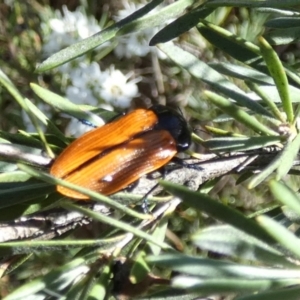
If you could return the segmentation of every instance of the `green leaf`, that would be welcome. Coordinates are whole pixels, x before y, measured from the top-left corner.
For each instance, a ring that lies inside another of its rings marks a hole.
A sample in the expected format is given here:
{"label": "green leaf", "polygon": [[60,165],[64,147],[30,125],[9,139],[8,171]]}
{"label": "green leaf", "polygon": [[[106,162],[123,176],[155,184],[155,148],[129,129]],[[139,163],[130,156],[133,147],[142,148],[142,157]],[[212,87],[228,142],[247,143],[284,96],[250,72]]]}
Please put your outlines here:
{"label": "green leaf", "polygon": [[118,243],[124,239],[124,234],[116,237],[104,239],[82,239],[84,240],[76,239],[72,240],[68,239],[60,240],[32,240],[28,244],[28,240],[14,241],[9,241],[4,243],[0,243],[0,249],[12,248],[12,252],[17,254],[22,253],[32,253],[33,250],[39,251],[44,250],[42,251],[59,250],[68,250],[77,248],[88,247],[93,247],[94,250],[96,246],[98,251],[108,251],[108,249],[112,249],[116,247]]}
{"label": "green leaf", "polygon": [[259,279],[266,280],[270,280],[270,285],[272,281],[281,280],[293,280],[291,281],[299,280],[300,276],[300,271],[297,269],[287,269],[251,266],[224,261],[217,259],[210,259],[181,254],[177,254],[162,254],[158,256],[148,256],[146,260],[149,264],[153,264],[170,268],[175,271],[184,273],[188,275],[195,276],[201,279],[216,279],[219,281],[226,279],[259,280]]}
{"label": "green leaf", "polygon": [[21,171],[12,171],[14,172],[10,172],[0,173],[0,183],[7,182],[23,182],[27,181],[30,177],[31,176],[26,173]]}
{"label": "green leaf", "polygon": [[197,27],[199,33],[213,45],[220,49],[234,58],[242,62],[248,62],[251,60],[258,59],[260,56],[260,51],[258,47],[252,43],[241,38],[235,35],[231,32],[219,26],[213,24],[203,20]]}
{"label": "green leaf", "polygon": [[285,1],[279,0],[207,0],[205,4],[209,7],[229,6],[238,7],[261,7],[280,8],[298,6],[300,1],[296,0],[283,0]]}
{"label": "green leaf", "polygon": [[43,131],[37,121],[37,116],[33,113],[35,113],[35,111],[31,111],[27,104],[28,102],[19,92],[15,86],[7,76],[3,73],[1,69],[0,70],[0,84],[2,84],[14,98],[16,101],[26,113],[34,126],[39,135],[45,149],[50,157],[54,156],[52,151],[47,142]]}
{"label": "green leaf", "polygon": [[24,254],[20,255],[13,260],[13,262],[9,265],[8,269],[6,269],[3,275],[3,278],[6,275],[10,274],[12,272],[20,266],[30,258],[32,257],[33,253],[29,253],[31,254]]}
{"label": "green leaf", "polygon": [[[154,244],[160,247],[164,250],[169,250],[170,246],[163,242],[158,241],[156,238],[141,229],[135,227],[122,221],[120,221],[112,217],[109,217],[99,213],[95,213],[94,211],[81,207],[69,202],[66,202],[61,204],[61,206],[67,209],[79,212],[91,218],[99,221],[109,225],[127,232],[129,232],[136,236]],[[129,214],[129,209],[126,209],[127,213]],[[123,208],[123,211],[125,211],[125,208]],[[132,216],[135,213],[131,213]]]}
{"label": "green leaf", "polygon": [[262,55],[267,65],[269,71],[274,80],[280,96],[282,102],[283,108],[287,116],[287,120],[292,123],[294,119],[294,114],[291,100],[290,99],[289,89],[288,86],[289,86],[286,74],[283,66],[277,54],[269,44],[263,37],[260,37],[259,40]]}
{"label": "green leaf", "polygon": [[300,146],[300,133],[298,133],[294,140],[292,142],[288,143],[287,143],[282,152],[280,165],[278,166],[276,179],[279,180],[283,178],[289,172],[292,167],[294,163],[294,161],[298,154]]}
{"label": "green leaf", "polygon": [[231,225],[238,229],[243,231],[263,241],[263,242],[272,243],[273,239],[261,228],[257,223],[252,220],[248,219],[241,213],[227,206],[214,200],[208,196],[201,193],[191,191],[185,187],[169,183],[170,182],[160,181],[161,185],[168,191],[174,195],[180,198],[185,204],[198,210],[206,213],[212,217]]}
{"label": "green leaf", "polygon": [[[168,218],[165,217],[160,220],[152,234],[152,236],[156,238],[158,241],[162,242],[165,240],[166,236],[166,232],[168,228]],[[161,248],[151,243],[149,243],[149,246],[153,254],[157,255],[161,252]]]}
{"label": "green leaf", "polygon": [[65,299],[72,300],[76,300],[87,299],[87,296],[91,290],[92,287],[95,282],[95,278],[98,278],[99,274],[102,271],[98,269],[97,268],[98,274],[95,274],[95,272],[94,268],[90,268],[92,269],[84,276],[83,276],[77,280],[75,284],[72,285],[69,289],[65,291],[64,295]]}
{"label": "green leaf", "polygon": [[249,295],[245,296],[237,297],[236,300],[287,300],[298,300],[299,298],[300,288],[298,284],[294,287],[290,286],[284,289],[277,289],[264,292],[259,292],[253,295]]}
{"label": "green leaf", "polygon": [[29,296],[31,296],[47,288],[53,290],[53,284],[56,283],[56,288],[60,290],[67,285],[71,284],[76,278],[86,272],[88,268],[85,264],[85,260],[81,258],[77,258],[69,263],[50,272],[46,275],[37,279],[35,279],[22,286],[18,288],[8,295],[5,299],[8,300],[16,300],[25,299]]}
{"label": "green leaf", "polygon": [[273,45],[287,45],[295,42],[299,40],[300,34],[300,28],[298,27],[292,27],[294,28],[274,29],[271,31],[266,33],[264,36],[269,43]]}
{"label": "green leaf", "polygon": [[250,81],[247,81],[246,83],[251,90],[255,92],[270,109],[274,116],[275,117],[283,123],[287,122],[286,121],[286,119],[276,105],[274,100],[270,94],[269,93],[265,93],[263,89],[258,85],[257,85]]}
{"label": "green leaf", "polygon": [[250,115],[246,112],[237,106],[233,103],[223,97],[220,96],[215,93],[209,91],[205,91],[204,94],[207,96],[208,100],[209,100],[221,109],[230,116],[231,116],[236,120],[255,131],[255,132],[262,133],[268,135],[278,135],[276,132],[267,127],[261,123],[254,117]]}
{"label": "green leaf", "polygon": [[[258,174],[253,177],[248,184],[248,188],[251,189],[255,187],[259,184],[263,182],[269,176],[281,165],[282,161],[282,156],[285,155],[284,152],[284,150],[283,150],[278,153],[268,166],[264,169]],[[287,141],[287,142],[284,147],[284,149],[289,147],[290,141]]]}
{"label": "green leaf", "polygon": [[276,28],[287,28],[296,27],[300,27],[300,19],[296,17],[278,17],[280,18],[275,18],[267,21],[264,25],[267,27]]}
{"label": "green leaf", "polygon": [[208,84],[213,88],[221,92],[227,96],[235,100],[239,104],[248,108],[254,112],[271,117],[273,116],[263,107],[256,102],[248,95],[243,91],[239,89],[236,85],[232,83],[224,76],[217,72],[207,64],[200,60],[198,58],[176,46],[171,43],[161,44],[160,43],[159,48],[171,59],[177,64],[188,71],[191,75],[198,79],[199,79]]}
{"label": "green leaf", "polygon": [[129,279],[131,283],[135,284],[139,283],[145,279],[151,270],[145,261],[145,258],[146,254],[144,251],[140,251],[137,256],[135,261],[134,262],[130,271],[130,275]]}
{"label": "green leaf", "polygon": [[162,2],[162,0],[154,0],[149,3],[140,9],[124,19],[113,25],[90,37],[72,45],[56,53],[39,65],[36,71],[40,73],[49,70],[84,54],[118,35],[126,34],[135,31],[140,31],[144,29],[159,26],[168,19],[173,18],[184,11],[188,7],[194,3],[194,0],[183,0],[177,1],[156,13],[149,15],[145,15],[148,13]]}
{"label": "green leaf", "polygon": [[38,119],[46,126],[48,127],[50,132],[52,133],[58,138],[63,141],[66,139],[62,133],[50,119],[33,103],[28,99],[26,98],[24,99],[29,109],[36,117]]}
{"label": "green leaf", "polygon": [[2,208],[12,206],[29,201],[34,199],[39,198],[42,196],[45,196],[52,192],[54,192],[55,188],[54,186],[49,186],[49,184],[45,183],[35,183],[20,185],[18,186],[15,182],[14,184],[14,188],[5,189],[1,189],[0,192],[0,208]]}
{"label": "green leaf", "polygon": [[209,140],[205,140],[205,141],[201,143],[204,147],[209,149],[212,151],[224,151],[228,152],[233,151],[243,151],[263,148],[279,143],[280,143],[282,138],[278,136],[261,136],[259,137],[227,137],[213,138]]}
{"label": "green leaf", "polygon": [[255,12],[256,11],[264,13],[268,13],[273,14],[276,16],[293,17],[295,17],[300,16],[300,13],[294,10],[282,9],[277,8],[263,7],[259,7],[255,8]]}
{"label": "green leaf", "polygon": [[270,189],[275,198],[284,205],[286,205],[293,211],[300,215],[300,199],[294,191],[292,190],[287,186],[281,182],[278,182],[274,180],[271,180],[269,186],[270,184]]}
{"label": "green leaf", "polygon": [[52,207],[56,205],[56,203],[59,199],[57,194],[52,195],[54,196],[43,195],[35,197],[32,199],[25,202],[16,204],[17,205],[9,206],[4,207],[6,208],[1,208],[0,211],[0,221],[2,222],[13,221],[23,216],[25,216],[44,210],[48,207]]}
{"label": "green leaf", "polygon": [[109,264],[103,267],[101,274],[97,280],[94,284],[88,295],[88,299],[97,299],[101,300],[107,298],[105,297],[107,294],[107,290],[109,286],[109,282],[111,277],[112,277],[111,268],[110,264]]}
{"label": "green leaf", "polygon": [[[127,214],[137,218],[144,219],[149,219],[149,216],[139,213],[125,206],[118,202],[113,200],[106,196],[86,188],[73,184],[72,184],[67,181],[57,178],[55,178],[48,174],[34,169],[28,166],[22,164],[18,164],[18,167],[25,172],[38,179],[39,180],[49,183],[53,185],[61,185],[79,192],[88,196],[93,200],[99,202],[108,206],[119,210]],[[72,205],[70,204],[65,204],[65,206]]]}
{"label": "green leaf", "polygon": [[201,18],[205,18],[214,11],[214,9],[201,7],[194,9],[190,11],[184,15],[178,18],[173,22],[169,24],[161,30],[150,40],[149,45],[153,46],[159,43],[163,43],[171,40],[175,38],[189,30],[198,24]]}
{"label": "green leaf", "polygon": [[248,291],[252,291],[263,290],[273,288],[277,288],[281,286],[286,286],[291,285],[297,283],[296,279],[285,280],[287,279],[279,280],[275,280],[251,279],[227,278],[223,278],[209,279],[196,277],[186,276],[176,276],[172,281],[172,286],[190,291],[191,292],[203,293],[207,295],[218,293],[244,293]]}
{"label": "green leaf", "polygon": [[280,246],[283,247],[292,253],[299,258],[300,258],[300,241],[298,237],[297,237],[290,231],[276,221],[267,216],[263,215],[257,217],[257,220],[260,225],[271,235],[272,235],[274,239],[276,239]]}
{"label": "green leaf", "polygon": [[201,249],[224,255],[229,256],[235,259],[250,260],[256,262],[262,262],[271,266],[274,265],[281,265],[289,267],[295,267],[295,265],[285,258],[285,254],[284,254],[255,238],[233,227],[226,225],[218,225],[206,228],[192,235],[191,239],[195,245]]}
{"label": "green leaf", "polygon": [[[152,12],[146,15],[143,10],[150,10],[146,6],[135,12],[131,15],[124,19],[119,22],[121,27],[117,33],[118,37],[119,36],[133,32],[141,31],[145,29],[150,28],[160,27],[164,24],[169,20],[171,20],[184,12],[187,8],[191,8],[196,2],[192,0],[180,0],[175,2],[174,2],[169,5],[162,8],[156,12]],[[153,4],[157,6],[159,3],[154,4],[155,1],[153,1],[147,5],[153,5]],[[128,18],[129,22],[126,22]]]}
{"label": "green leaf", "polygon": [[[260,85],[260,89],[270,97],[274,103],[280,103],[282,102],[277,90],[276,86],[272,85]],[[297,88],[293,86],[289,85],[288,88],[290,96],[291,101],[294,103],[299,103],[300,101],[299,97],[298,97],[300,90],[300,89]]]}
{"label": "green leaf", "polygon": [[222,74],[236,78],[244,80],[248,80],[253,83],[261,84],[266,85],[274,85],[274,82],[272,78],[264,73],[251,68],[238,65],[234,65],[229,63],[209,63],[209,67],[210,66],[214,69]]}
{"label": "green leaf", "polygon": [[168,286],[168,288],[158,291],[145,295],[144,297],[140,296],[138,300],[147,300],[151,299],[160,300],[192,300],[199,299],[199,293],[188,293],[184,290],[180,289],[170,288]]}
{"label": "green leaf", "polygon": [[[20,133],[15,133],[15,134],[3,131],[0,131],[0,137],[2,137],[8,140],[12,143],[14,147],[24,147],[25,152],[30,151],[29,147],[27,150],[24,146],[28,146],[31,147],[38,148],[40,152],[43,147],[43,145],[41,141],[36,138],[36,136],[27,134],[26,135],[21,131],[18,132]],[[21,144],[19,145],[14,145],[16,144]]]}
{"label": "green leaf", "polygon": [[[103,120],[96,115],[92,113],[87,109],[87,110],[82,109],[82,107],[73,103],[67,99],[56,94],[46,89],[35,84],[31,84],[31,87],[36,94],[44,101],[55,108],[80,120],[85,120],[96,126],[100,126],[103,125]],[[98,114],[106,121],[110,120],[116,114],[114,113],[103,110],[103,113]]]}

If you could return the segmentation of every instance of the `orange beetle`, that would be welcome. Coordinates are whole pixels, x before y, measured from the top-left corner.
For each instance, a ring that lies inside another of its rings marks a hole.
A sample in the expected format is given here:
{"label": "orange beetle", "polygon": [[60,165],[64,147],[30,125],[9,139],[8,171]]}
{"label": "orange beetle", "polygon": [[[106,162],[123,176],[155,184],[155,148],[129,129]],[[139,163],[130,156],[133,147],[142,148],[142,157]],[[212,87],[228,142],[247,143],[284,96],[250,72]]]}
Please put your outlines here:
{"label": "orange beetle", "polygon": [[[50,171],[51,175],[65,180],[69,182],[98,192],[107,195],[113,194],[123,189],[144,175],[160,168],[166,164],[175,156],[178,151],[186,150],[189,146],[191,142],[190,133],[186,122],[182,116],[176,111],[161,105],[156,105],[148,109],[137,109],[103,126],[90,131],[81,136],[68,146],[58,157],[54,162]],[[89,199],[89,197],[73,190],[61,186],[57,186],[57,191],[66,196],[79,200]]]}

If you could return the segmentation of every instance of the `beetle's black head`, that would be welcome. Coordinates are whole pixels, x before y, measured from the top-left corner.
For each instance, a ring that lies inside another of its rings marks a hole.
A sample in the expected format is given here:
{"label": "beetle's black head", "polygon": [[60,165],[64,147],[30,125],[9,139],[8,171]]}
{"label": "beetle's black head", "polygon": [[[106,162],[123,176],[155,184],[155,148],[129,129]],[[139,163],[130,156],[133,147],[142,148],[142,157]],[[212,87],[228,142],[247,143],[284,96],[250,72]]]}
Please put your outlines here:
{"label": "beetle's black head", "polygon": [[172,136],[176,142],[178,151],[183,151],[189,148],[191,141],[191,134],[188,128],[187,122],[180,113],[175,110],[162,105],[153,105],[150,109],[154,111],[158,118],[158,124],[154,127],[157,129],[163,129],[169,131]]}

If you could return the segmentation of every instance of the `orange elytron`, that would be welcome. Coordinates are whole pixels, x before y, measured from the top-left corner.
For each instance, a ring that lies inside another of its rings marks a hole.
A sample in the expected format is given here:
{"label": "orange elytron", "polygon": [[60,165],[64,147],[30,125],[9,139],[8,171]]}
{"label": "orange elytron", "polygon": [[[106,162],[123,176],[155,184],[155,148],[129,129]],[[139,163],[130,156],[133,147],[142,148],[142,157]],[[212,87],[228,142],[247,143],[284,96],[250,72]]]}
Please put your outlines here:
{"label": "orange elytron", "polygon": [[[63,151],[54,162],[50,171],[51,175],[65,180],[69,182],[98,192],[107,195],[113,194],[123,189],[144,175],[156,170],[160,168],[166,164],[175,156],[178,151],[183,151],[189,147],[191,139],[187,124],[183,117],[176,111],[161,105],[156,105],[148,109],[137,109],[120,118],[109,123],[103,126],[90,131],[78,138]],[[57,191],[66,196],[76,199],[89,199],[89,197],[70,189],[61,186],[57,186]]]}

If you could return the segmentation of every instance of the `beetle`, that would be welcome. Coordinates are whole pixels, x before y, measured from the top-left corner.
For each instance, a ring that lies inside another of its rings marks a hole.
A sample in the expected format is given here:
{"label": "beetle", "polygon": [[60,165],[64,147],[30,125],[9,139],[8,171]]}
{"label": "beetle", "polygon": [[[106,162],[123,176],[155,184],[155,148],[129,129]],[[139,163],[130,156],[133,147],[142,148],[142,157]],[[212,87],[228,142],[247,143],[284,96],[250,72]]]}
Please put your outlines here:
{"label": "beetle", "polygon": [[[190,146],[191,140],[191,135],[186,120],[177,111],[162,105],[155,105],[147,109],[142,108],[136,109],[121,117],[101,127],[92,130],[84,134],[69,145],[56,159],[50,169],[50,174],[64,180],[106,195],[110,195],[122,190],[139,179],[139,178],[160,168],[167,164],[177,153],[185,150]],[[68,197],[80,200],[88,200],[89,197],[78,192],[58,185],[56,190],[60,193]]]}

